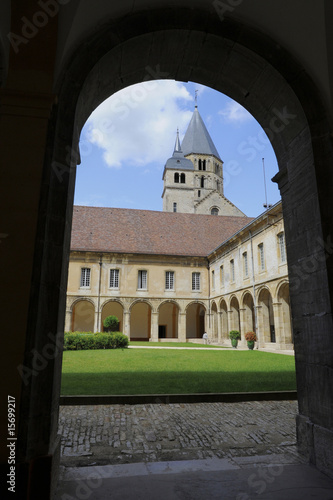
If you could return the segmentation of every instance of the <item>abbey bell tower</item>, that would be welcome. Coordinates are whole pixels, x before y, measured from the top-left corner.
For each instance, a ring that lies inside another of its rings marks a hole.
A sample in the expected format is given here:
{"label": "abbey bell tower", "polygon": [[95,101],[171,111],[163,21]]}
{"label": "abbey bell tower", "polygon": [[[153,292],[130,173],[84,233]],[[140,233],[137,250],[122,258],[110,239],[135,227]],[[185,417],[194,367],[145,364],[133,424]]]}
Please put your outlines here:
{"label": "abbey bell tower", "polygon": [[163,203],[163,211],[171,212],[192,213],[203,214],[244,216],[244,214],[224,196],[223,179],[223,163],[198,110],[197,102],[194,111],[181,145],[180,145],[178,130],[173,156],[167,160],[163,174],[164,187],[162,195]]}

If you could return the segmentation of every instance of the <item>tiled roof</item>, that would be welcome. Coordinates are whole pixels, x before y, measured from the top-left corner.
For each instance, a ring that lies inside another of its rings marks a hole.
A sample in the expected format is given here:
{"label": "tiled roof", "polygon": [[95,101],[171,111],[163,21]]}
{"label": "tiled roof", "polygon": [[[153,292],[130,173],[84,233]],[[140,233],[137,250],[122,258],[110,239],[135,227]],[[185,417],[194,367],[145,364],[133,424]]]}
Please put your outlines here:
{"label": "tiled roof", "polygon": [[82,251],[149,254],[195,256],[206,256],[224,241],[250,222],[252,218],[245,217],[204,215],[128,209],[98,207],[74,206],[71,245],[71,250]]}

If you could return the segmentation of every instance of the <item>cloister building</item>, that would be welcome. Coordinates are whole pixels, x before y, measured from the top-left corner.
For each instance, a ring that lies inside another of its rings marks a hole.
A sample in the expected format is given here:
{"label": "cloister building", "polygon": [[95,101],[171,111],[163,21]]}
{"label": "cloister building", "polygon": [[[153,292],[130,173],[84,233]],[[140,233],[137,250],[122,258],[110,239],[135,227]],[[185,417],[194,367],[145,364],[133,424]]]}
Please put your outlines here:
{"label": "cloister building", "polygon": [[163,212],[140,210],[75,206],[74,210],[67,296],[66,331],[103,331],[103,321],[110,314],[119,318],[119,329],[132,340],[173,341],[197,341],[206,331],[211,342],[230,345],[229,330],[236,329],[242,333],[241,343],[246,343],[244,335],[247,331],[256,331],[258,338],[257,346],[281,349],[292,349],[292,343],[287,264],[281,202],[254,219],[247,217],[223,195],[223,164],[196,106],[181,146],[178,133],[173,155],[166,163],[163,174]]}

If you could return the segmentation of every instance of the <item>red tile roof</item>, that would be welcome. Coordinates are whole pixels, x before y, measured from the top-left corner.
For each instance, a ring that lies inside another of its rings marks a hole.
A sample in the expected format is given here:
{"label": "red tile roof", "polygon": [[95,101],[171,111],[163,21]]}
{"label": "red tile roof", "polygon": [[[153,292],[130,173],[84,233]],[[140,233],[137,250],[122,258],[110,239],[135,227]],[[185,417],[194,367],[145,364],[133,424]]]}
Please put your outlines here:
{"label": "red tile roof", "polygon": [[71,243],[71,250],[84,251],[149,254],[193,256],[206,256],[224,241],[254,219],[246,217],[202,215],[116,208],[74,206]]}

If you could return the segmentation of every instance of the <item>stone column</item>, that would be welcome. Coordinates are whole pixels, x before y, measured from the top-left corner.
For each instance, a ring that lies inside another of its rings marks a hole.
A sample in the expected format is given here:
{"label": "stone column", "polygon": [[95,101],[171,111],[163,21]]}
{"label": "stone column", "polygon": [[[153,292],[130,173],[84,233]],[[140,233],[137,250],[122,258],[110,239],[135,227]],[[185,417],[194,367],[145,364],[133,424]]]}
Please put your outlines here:
{"label": "stone column", "polygon": [[123,332],[128,338],[130,341],[130,311],[123,311]]}
{"label": "stone column", "polygon": [[217,312],[217,320],[218,324],[217,339],[218,343],[222,343],[222,312]]}
{"label": "stone column", "polygon": [[239,309],[240,317],[240,326],[241,338],[240,342],[239,342],[242,347],[246,347],[247,346],[247,342],[245,338],[245,333],[247,332],[246,325],[246,319],[245,315],[246,311],[245,308],[241,308],[243,309]]}
{"label": "stone column", "polygon": [[69,308],[67,308],[66,311],[65,328],[66,333],[67,332],[72,330],[72,310]]}
{"label": "stone column", "polygon": [[186,342],[186,312],[179,312],[178,319],[178,338],[179,342]]}
{"label": "stone column", "polygon": [[257,338],[257,348],[261,348],[265,347],[264,330],[263,323],[262,310],[262,306],[254,306],[256,307],[257,321],[257,330],[256,334]]}
{"label": "stone column", "polygon": [[151,314],[151,341],[154,342],[158,342],[159,338],[158,337],[158,325],[159,313],[154,311],[152,311]]}
{"label": "stone column", "polygon": [[283,304],[279,303],[274,303],[272,304],[273,308],[273,315],[275,332],[276,346],[277,349],[284,348],[285,346],[285,340],[283,324],[283,319],[281,316],[282,310],[281,305]]}
{"label": "stone column", "polygon": [[100,322],[99,319],[101,316],[101,314],[99,314],[97,309],[95,307],[94,316],[94,333],[98,332],[102,330],[101,325],[98,323]]}

